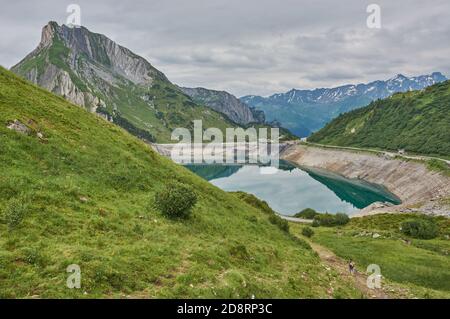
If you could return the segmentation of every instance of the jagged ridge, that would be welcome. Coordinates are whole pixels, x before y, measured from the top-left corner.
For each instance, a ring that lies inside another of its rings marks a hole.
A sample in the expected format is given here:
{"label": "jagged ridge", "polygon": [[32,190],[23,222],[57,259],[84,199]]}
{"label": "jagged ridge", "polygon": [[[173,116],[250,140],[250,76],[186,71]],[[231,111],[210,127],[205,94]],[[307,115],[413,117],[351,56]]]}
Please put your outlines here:
{"label": "jagged ridge", "polygon": [[383,81],[376,81],[366,84],[350,85],[346,85],[333,88],[323,88],[312,90],[301,90],[293,89],[285,93],[278,93],[266,98],[258,96],[246,96],[241,98],[242,101],[258,109],[264,110],[266,117],[270,120],[276,119],[284,126],[293,132],[302,136],[307,136],[313,131],[320,129],[328,122],[342,113],[361,107],[368,105],[371,101],[388,97],[395,93],[422,89],[429,86],[446,80],[445,76],[438,72],[431,73],[433,74],[409,78],[399,74],[389,80]]}

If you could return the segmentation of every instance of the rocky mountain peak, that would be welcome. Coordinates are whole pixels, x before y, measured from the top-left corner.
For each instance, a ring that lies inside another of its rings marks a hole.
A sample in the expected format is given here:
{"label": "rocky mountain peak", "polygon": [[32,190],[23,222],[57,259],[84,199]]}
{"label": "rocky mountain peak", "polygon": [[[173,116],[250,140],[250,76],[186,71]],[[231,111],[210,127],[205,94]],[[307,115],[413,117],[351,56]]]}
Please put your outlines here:
{"label": "rocky mountain peak", "polygon": [[49,46],[52,42],[55,35],[56,29],[58,26],[58,24],[56,22],[52,21],[50,22],[42,28],[41,40],[39,46],[41,48]]}
{"label": "rocky mountain peak", "polygon": [[126,48],[119,45],[115,42],[102,34],[94,33],[83,27],[70,27],[66,25],[59,25],[55,21],[50,21],[47,25],[43,27],[41,41],[38,47],[39,51],[43,48],[48,47],[52,44],[61,45],[67,48],[70,53],[69,63],[72,63],[71,68],[76,68],[75,64],[80,57],[91,64],[102,67],[105,71],[117,74],[136,84],[146,85],[150,85],[156,77],[162,79],[167,80],[163,73],[157,70],[147,61],[143,58],[135,54]]}

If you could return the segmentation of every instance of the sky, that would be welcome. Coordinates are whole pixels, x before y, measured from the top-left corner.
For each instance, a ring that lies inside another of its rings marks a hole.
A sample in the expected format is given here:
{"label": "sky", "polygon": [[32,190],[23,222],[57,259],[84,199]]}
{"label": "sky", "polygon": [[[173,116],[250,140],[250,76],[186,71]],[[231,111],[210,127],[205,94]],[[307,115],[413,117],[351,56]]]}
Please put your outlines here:
{"label": "sky", "polygon": [[[81,24],[94,32],[101,33],[145,58],[157,68],[165,73],[172,82],[182,86],[225,90],[238,96],[253,94],[266,96],[279,92],[285,92],[293,88],[308,89],[389,79],[399,73],[409,76],[419,75],[439,71],[450,77],[450,0],[382,0],[188,0],[153,0],[147,1],[89,0],[43,0],[39,1],[21,0],[0,0],[0,65],[10,68],[36,47],[40,39],[42,27],[50,20],[65,24],[69,15],[66,11],[68,5],[74,3],[81,7]],[[372,2],[380,6],[381,28],[368,28],[366,21],[370,14],[365,11]]]}

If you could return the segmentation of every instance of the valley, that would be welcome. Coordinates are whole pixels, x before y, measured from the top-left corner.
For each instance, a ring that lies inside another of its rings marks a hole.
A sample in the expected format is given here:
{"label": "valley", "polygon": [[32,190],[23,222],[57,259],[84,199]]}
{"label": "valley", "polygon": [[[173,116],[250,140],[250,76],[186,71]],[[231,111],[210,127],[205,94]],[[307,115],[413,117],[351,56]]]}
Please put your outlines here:
{"label": "valley", "polygon": [[[0,258],[0,298],[44,299],[48,298],[175,299],[265,299],[450,298],[450,81],[440,72],[411,77],[398,74],[391,79],[307,90],[296,89],[268,96],[248,95],[239,98],[225,90],[204,88],[194,83],[200,77],[188,67],[205,67],[209,76],[217,75],[212,62],[222,65],[226,76],[221,84],[232,92],[241,92],[240,86],[263,92],[271,88],[286,88],[291,79],[272,79],[264,75],[250,85],[250,77],[276,62],[276,54],[267,60],[239,54],[245,48],[208,50],[199,43],[197,52],[167,51],[163,58],[157,45],[151,53],[135,46],[186,83],[178,85],[143,57],[105,36],[81,26],[73,27],[51,21],[44,26],[38,46],[8,70],[0,65]],[[372,287],[368,281],[374,278],[372,269],[381,269],[382,286]],[[69,284],[70,269],[80,269],[79,286]],[[142,42],[153,39],[134,33]],[[193,311],[186,301],[183,311]],[[184,145],[182,156],[173,156]],[[184,63],[189,63],[187,70],[179,71]],[[248,43],[253,50],[265,49]],[[372,71],[371,77],[382,73]]]}

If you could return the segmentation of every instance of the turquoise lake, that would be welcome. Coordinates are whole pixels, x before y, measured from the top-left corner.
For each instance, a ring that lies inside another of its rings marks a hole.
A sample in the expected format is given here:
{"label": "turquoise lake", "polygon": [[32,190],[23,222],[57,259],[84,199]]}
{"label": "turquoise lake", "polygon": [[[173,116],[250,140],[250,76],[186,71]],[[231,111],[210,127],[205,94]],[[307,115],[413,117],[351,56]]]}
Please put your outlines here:
{"label": "turquoise lake", "polygon": [[375,202],[387,202],[399,204],[400,200],[380,185],[371,184],[361,180],[347,179],[339,175],[326,171],[297,167],[286,162],[282,162],[276,174],[260,174],[260,168],[256,165],[217,165],[211,164],[185,165],[188,169],[207,180],[216,186],[226,191],[242,191],[250,193],[267,202],[277,212],[284,215],[292,215],[306,208],[312,208],[320,212],[336,213],[341,212],[351,215]]}

